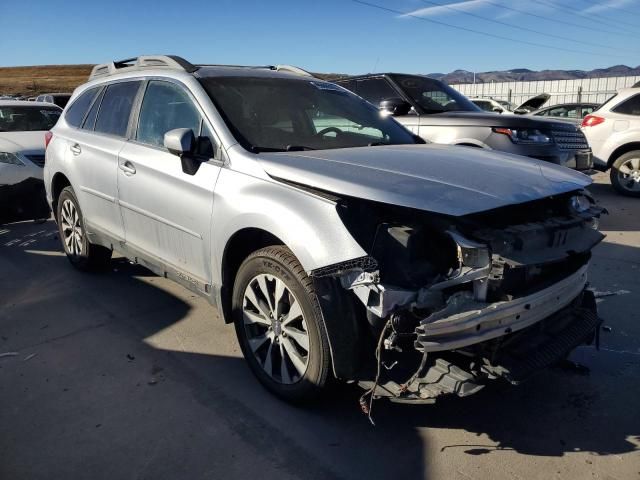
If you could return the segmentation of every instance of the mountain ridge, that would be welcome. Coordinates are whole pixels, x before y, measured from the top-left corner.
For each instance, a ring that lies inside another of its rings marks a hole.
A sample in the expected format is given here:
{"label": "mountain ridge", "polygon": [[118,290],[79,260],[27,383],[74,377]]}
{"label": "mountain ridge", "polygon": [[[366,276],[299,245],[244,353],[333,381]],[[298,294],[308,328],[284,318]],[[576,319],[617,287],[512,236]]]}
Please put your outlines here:
{"label": "mountain ridge", "polygon": [[[615,65],[607,68],[599,68],[587,71],[583,70],[547,70],[535,71],[524,68],[516,68],[509,70],[499,71],[475,72],[475,83],[507,82],[518,81],[563,80],[610,77],[619,76],[640,76],[640,65],[636,67],[630,67],[626,65]],[[474,83],[474,73],[466,70],[459,69],[446,74],[438,73],[426,74],[427,76],[441,80],[449,84]]]}

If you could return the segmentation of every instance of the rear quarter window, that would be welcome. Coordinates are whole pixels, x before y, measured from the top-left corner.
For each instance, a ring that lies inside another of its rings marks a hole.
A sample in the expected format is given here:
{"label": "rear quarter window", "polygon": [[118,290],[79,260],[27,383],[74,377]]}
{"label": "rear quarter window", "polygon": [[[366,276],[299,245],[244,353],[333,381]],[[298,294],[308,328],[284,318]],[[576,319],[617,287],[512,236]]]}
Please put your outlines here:
{"label": "rear quarter window", "polygon": [[640,116],[640,94],[637,94],[623,102],[612,110],[617,113],[636,116]]}
{"label": "rear quarter window", "polygon": [[65,119],[70,126],[76,127],[80,127],[87,111],[99,89],[99,86],[88,90],[81,94],[70,106],[65,115]]}

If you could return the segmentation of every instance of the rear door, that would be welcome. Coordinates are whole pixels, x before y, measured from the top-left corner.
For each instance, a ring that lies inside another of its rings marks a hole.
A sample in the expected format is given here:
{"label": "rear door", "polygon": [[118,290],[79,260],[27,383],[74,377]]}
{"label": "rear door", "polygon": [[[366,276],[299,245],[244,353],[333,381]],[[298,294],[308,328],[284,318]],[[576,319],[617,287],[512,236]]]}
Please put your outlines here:
{"label": "rear door", "polygon": [[[152,80],[147,83],[138,114],[135,133],[120,152],[118,176],[119,203],[124,223],[126,243],[149,258],[175,270],[179,277],[202,290],[204,284],[211,284],[210,233],[214,188],[222,163],[220,145],[195,99],[182,84],[168,80]],[[204,161],[193,176],[183,172],[180,158],[168,152],[164,145],[164,133],[177,128],[191,128],[198,140],[200,158]]]}
{"label": "rear door", "polygon": [[[96,91],[88,112],[82,117],[81,128],[74,133],[68,147],[70,161],[73,165],[75,189],[89,230],[98,230],[117,240],[124,240],[123,222],[116,202],[117,196],[117,164],[118,154],[124,145],[133,104],[142,81],[124,81],[111,84],[102,89]],[[69,109],[68,118],[72,113],[75,103]]]}

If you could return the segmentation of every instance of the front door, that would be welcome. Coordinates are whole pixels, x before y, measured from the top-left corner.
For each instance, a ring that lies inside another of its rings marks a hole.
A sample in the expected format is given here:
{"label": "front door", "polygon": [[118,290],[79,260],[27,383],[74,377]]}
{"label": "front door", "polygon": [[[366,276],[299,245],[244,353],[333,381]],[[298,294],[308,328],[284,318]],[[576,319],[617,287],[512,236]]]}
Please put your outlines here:
{"label": "front door", "polygon": [[[182,85],[168,81],[155,80],[148,82],[141,105],[135,136],[125,144],[119,155],[118,164],[118,180],[119,204],[124,224],[126,244],[149,257],[177,271],[182,278],[194,283],[211,283],[210,236],[214,189],[221,167],[218,145],[195,101]],[[183,172],[180,158],[168,152],[164,145],[164,133],[177,128],[192,128],[204,155],[211,160],[202,163],[194,176]]]}

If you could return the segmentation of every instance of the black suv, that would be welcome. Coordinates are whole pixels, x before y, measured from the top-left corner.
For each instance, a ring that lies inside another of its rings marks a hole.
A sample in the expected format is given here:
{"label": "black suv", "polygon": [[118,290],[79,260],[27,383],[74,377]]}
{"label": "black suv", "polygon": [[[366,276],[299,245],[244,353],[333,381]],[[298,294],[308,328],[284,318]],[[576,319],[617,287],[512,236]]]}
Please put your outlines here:
{"label": "black suv", "polygon": [[352,91],[394,117],[417,135],[430,142],[486,148],[522,155],[581,170],[590,170],[593,165],[591,150],[585,137],[577,126],[564,122],[534,118],[519,115],[486,113],[457,91],[442,82],[425,76],[391,73],[366,75],[335,80],[334,82]]}

